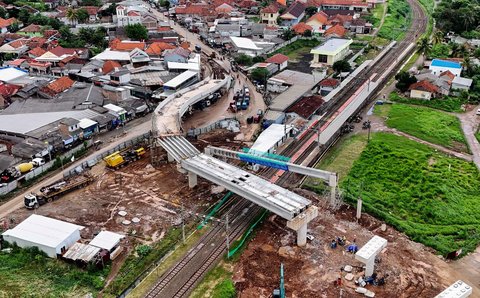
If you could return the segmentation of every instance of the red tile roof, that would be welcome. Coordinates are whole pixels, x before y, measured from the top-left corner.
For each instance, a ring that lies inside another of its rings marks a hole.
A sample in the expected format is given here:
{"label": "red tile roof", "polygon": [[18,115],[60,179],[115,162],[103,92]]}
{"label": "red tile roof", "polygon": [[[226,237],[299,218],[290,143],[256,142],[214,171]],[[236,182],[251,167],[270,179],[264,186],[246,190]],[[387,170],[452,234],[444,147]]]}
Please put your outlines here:
{"label": "red tile roof", "polygon": [[10,26],[17,21],[15,18],[11,18],[7,19],[0,18],[0,28],[5,28],[9,26]]}
{"label": "red tile roof", "polygon": [[415,90],[424,91],[432,93],[438,93],[439,91],[438,87],[426,80],[421,80],[423,81],[420,81],[411,85],[410,84],[409,90]]}
{"label": "red tile roof", "polygon": [[446,76],[452,80],[456,77],[455,76],[451,71],[447,70],[447,71],[441,73],[439,76],[440,77]]}
{"label": "red tile roof", "polygon": [[99,7],[93,6],[81,6],[83,7],[79,7],[79,9],[83,9],[82,8],[86,10],[89,15],[97,15],[99,10]]}
{"label": "red tile roof", "polygon": [[4,97],[8,97],[13,95],[17,93],[21,88],[21,87],[16,85],[0,82],[0,95]]}
{"label": "red tile roof", "polygon": [[319,85],[323,87],[335,87],[339,85],[341,83],[337,80],[332,78],[328,78],[323,80],[322,80]]}
{"label": "red tile roof", "polygon": [[320,11],[312,16],[307,20],[307,24],[308,23],[312,21],[317,21],[321,23],[322,24],[326,24],[328,21],[328,15],[322,11]]}
{"label": "red tile roof", "polygon": [[9,65],[18,67],[19,66],[27,59],[16,59],[7,63],[9,64]]}
{"label": "red tile roof", "polygon": [[281,54],[276,54],[266,60],[266,62],[270,63],[281,64],[289,60],[288,56]]}
{"label": "red tile roof", "polygon": [[76,54],[76,53],[75,49],[68,48],[64,48],[60,46],[59,46],[52,48],[48,51],[58,57],[60,57],[64,55],[72,55]]}
{"label": "red tile roof", "polygon": [[39,57],[46,53],[47,51],[44,50],[44,49],[38,47],[34,48],[27,52],[31,55],[37,57]]}
{"label": "red tile roof", "polygon": [[136,11],[129,11],[127,14],[127,16],[140,16],[140,13]]}
{"label": "red tile roof", "polygon": [[277,13],[279,12],[279,8],[277,4],[275,3],[273,3],[269,5],[261,10],[261,13]]}
{"label": "red tile roof", "polygon": [[33,37],[28,40],[27,45],[31,48],[40,47],[44,45],[47,41],[47,39],[42,37]]}
{"label": "red tile roof", "polygon": [[146,53],[150,55],[161,55],[162,51],[168,49],[175,49],[176,47],[168,43],[162,42],[155,42],[151,44],[150,44],[146,50]]}
{"label": "red tile roof", "polygon": [[302,117],[306,119],[310,118],[321,106],[324,102],[322,97],[317,95],[313,95],[315,96],[304,97],[297,102],[286,111],[288,112],[295,113]]}
{"label": "red tile roof", "polygon": [[348,14],[346,15],[338,14],[329,18],[329,23],[332,24],[338,24],[342,25],[346,23],[346,22],[350,22],[353,20],[353,16]]}
{"label": "red tile roof", "polygon": [[74,83],[75,82],[68,77],[69,76],[64,76],[52,82],[43,88],[42,87],[42,91],[47,93],[51,95],[55,95],[60,93],[70,88]]}
{"label": "red tile roof", "polygon": [[33,33],[40,32],[42,27],[40,25],[32,24],[31,24],[26,27],[25,27],[18,31],[20,32]]}
{"label": "red tile roof", "polygon": [[295,30],[295,33],[302,35],[308,30],[312,31],[314,29],[311,26],[306,24],[307,23],[301,22],[297,24],[295,24],[292,28],[294,32]]}
{"label": "red tile roof", "polygon": [[244,0],[238,3],[237,1],[236,5],[241,8],[249,8],[257,6],[259,6],[258,2],[251,0]]}
{"label": "red tile roof", "polygon": [[19,39],[9,43],[10,46],[16,49],[22,47],[22,46],[27,45],[28,41],[27,39]]}
{"label": "red tile roof", "polygon": [[321,0],[323,5],[333,5],[352,6],[359,6],[368,7],[369,5],[369,3],[361,1],[351,0]]}
{"label": "red tile roof", "polygon": [[157,31],[160,32],[172,31],[173,29],[169,26],[161,26],[157,28]]}
{"label": "red tile roof", "polygon": [[116,68],[120,68],[121,66],[118,62],[109,60],[104,63],[102,68],[102,72],[104,75],[109,73],[115,69]]}
{"label": "red tile roof", "polygon": [[113,44],[112,42],[111,47],[112,50],[123,51],[131,51],[137,48],[144,51],[146,44],[145,42],[139,42],[131,41],[133,42],[127,41],[120,41],[120,42]]}
{"label": "red tile roof", "polygon": [[51,29],[49,30],[45,30],[43,34],[43,35],[45,38],[49,38],[58,34],[60,33],[58,32],[60,31]]}
{"label": "red tile roof", "polygon": [[340,37],[344,37],[347,32],[347,30],[341,25],[337,24],[329,28],[325,31],[324,36],[328,36],[333,35]]}

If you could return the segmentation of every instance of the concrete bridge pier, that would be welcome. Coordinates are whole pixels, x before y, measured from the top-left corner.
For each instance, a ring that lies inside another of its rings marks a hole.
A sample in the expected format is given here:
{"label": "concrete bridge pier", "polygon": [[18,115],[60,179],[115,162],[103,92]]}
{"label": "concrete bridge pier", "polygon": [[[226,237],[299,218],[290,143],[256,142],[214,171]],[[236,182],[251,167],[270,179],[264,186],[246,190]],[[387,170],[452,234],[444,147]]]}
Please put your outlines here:
{"label": "concrete bridge pier", "polygon": [[188,173],[188,178],[189,188],[194,188],[197,184],[197,174],[194,173],[190,171]]}
{"label": "concrete bridge pier", "polygon": [[312,220],[318,216],[318,208],[315,206],[309,206],[307,210],[302,213],[291,220],[287,221],[287,227],[291,228],[297,232],[297,245],[302,246],[306,245],[307,227],[308,223]]}

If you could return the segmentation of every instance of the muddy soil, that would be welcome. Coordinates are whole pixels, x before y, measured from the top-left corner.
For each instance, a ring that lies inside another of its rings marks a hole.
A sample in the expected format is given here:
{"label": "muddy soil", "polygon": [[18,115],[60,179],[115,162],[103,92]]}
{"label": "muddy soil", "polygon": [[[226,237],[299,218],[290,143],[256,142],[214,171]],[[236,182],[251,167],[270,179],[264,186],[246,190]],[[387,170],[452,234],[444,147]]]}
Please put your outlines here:
{"label": "muddy soil", "polygon": [[[353,265],[354,280],[364,274],[363,264],[355,259],[353,254],[346,252],[346,248],[355,240],[359,247],[367,243],[375,234],[388,239],[388,246],[379,256],[379,261],[375,268],[379,277],[385,276],[386,284],[382,286],[367,285],[368,289],[375,293],[375,297],[434,297],[458,278],[439,257],[435,256],[429,248],[411,241],[404,235],[388,226],[385,232],[381,230],[382,222],[366,214],[357,222],[355,218],[355,209],[347,205],[342,205],[336,210],[329,209],[323,199],[317,202],[319,209],[319,216],[309,224],[308,232],[315,238],[302,248],[295,246],[296,236],[294,232],[285,227],[285,221],[275,216],[270,216],[258,231],[235,266],[233,278],[241,298],[271,297],[273,289],[279,287],[280,264],[284,263],[286,293],[287,297],[363,297],[363,294],[355,293],[356,286],[354,282],[345,280],[346,273],[341,269],[346,265]],[[335,249],[330,248],[331,240],[345,235],[347,242],[345,246],[339,246]],[[338,286],[334,283],[341,276],[343,285]]]}

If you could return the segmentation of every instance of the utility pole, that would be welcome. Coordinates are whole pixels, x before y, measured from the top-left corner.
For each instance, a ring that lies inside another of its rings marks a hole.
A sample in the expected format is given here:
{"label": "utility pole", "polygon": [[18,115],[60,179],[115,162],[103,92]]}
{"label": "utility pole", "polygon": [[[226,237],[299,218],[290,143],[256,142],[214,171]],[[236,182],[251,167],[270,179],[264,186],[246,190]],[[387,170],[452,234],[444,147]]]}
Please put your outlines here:
{"label": "utility pole", "polygon": [[182,228],[182,236],[183,242],[185,245],[185,233],[184,216],[184,207],[182,202],[181,208],[181,212]]}

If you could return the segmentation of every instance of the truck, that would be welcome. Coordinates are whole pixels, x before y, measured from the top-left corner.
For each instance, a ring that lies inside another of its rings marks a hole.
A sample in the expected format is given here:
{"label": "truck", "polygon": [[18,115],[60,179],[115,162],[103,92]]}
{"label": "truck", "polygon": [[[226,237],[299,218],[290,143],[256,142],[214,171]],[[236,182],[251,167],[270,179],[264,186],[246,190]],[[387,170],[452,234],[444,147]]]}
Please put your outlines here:
{"label": "truck", "polygon": [[106,162],[107,166],[108,167],[116,170],[124,166],[125,166],[131,162],[138,160],[145,154],[145,149],[142,147],[140,147],[135,149],[131,148],[126,149],[121,151],[117,151],[105,157],[104,160]]}
{"label": "truck", "polygon": [[55,183],[40,188],[40,193],[32,193],[25,195],[24,200],[24,204],[27,209],[35,209],[42,205],[57,199],[62,196],[76,189],[82,188],[91,183],[95,180],[94,176],[87,172],[86,172],[81,175],[77,175],[72,177],[56,181]]}

